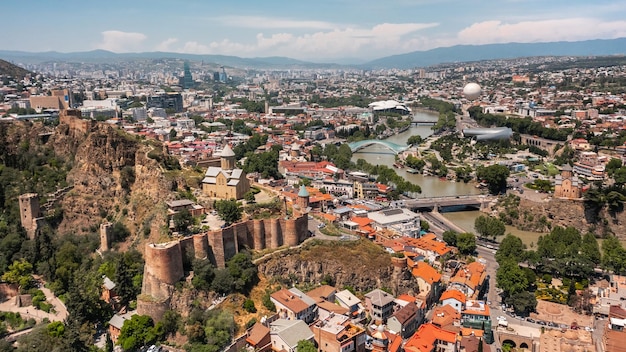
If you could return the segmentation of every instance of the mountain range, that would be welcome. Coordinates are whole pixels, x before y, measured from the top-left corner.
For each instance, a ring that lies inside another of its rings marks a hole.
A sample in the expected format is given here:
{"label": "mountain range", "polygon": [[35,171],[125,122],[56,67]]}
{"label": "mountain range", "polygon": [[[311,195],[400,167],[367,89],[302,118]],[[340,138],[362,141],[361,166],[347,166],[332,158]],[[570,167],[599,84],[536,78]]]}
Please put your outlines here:
{"label": "mountain range", "polygon": [[118,53],[102,50],[69,53],[47,52],[0,51],[0,58],[17,63],[31,64],[52,61],[105,63],[118,62],[141,59],[179,59],[193,61],[202,61],[219,65],[248,69],[324,69],[339,68],[378,69],[408,69],[418,67],[426,67],[438,64],[498,59],[508,59],[522,57],[547,56],[595,56],[622,55],[626,54],[626,38],[602,39],[572,42],[516,43],[475,45],[458,45],[383,57],[365,63],[338,59],[338,63],[320,63],[310,62],[284,57],[268,57],[246,58],[223,55],[205,55],[164,52]]}

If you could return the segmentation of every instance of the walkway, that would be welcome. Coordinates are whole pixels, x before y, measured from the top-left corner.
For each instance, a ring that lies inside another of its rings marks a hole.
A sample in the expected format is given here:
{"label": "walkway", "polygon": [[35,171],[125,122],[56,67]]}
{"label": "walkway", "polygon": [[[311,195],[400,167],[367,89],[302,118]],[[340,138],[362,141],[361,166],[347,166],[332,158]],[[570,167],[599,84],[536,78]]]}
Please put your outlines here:
{"label": "walkway", "polygon": [[398,154],[406,150],[409,146],[405,145],[401,145],[391,142],[384,140],[361,140],[363,141],[352,142],[348,144],[352,152],[355,152],[366,147],[373,145],[380,145],[390,150],[396,154]]}
{"label": "walkway", "polygon": [[18,312],[24,319],[33,318],[38,322],[41,322],[45,317],[50,321],[63,321],[67,318],[68,314],[66,307],[48,288],[41,287],[42,292],[45,294],[47,302],[53,305],[54,312],[47,313],[38,309],[33,306],[19,307],[16,304],[15,296],[1,303],[0,304],[0,311],[7,312]]}

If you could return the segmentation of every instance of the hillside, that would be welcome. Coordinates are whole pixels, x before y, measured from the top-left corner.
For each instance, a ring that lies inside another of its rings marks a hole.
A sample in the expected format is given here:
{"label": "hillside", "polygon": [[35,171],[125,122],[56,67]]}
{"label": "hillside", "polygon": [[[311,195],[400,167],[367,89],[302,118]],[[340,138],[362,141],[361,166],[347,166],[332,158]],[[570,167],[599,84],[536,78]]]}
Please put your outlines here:
{"label": "hillside", "polygon": [[357,241],[316,241],[308,242],[300,248],[294,248],[275,254],[269,258],[258,263],[259,272],[270,280],[274,279],[287,286],[295,284],[313,287],[323,282],[329,283],[339,288],[350,287],[359,292],[367,292],[376,288],[386,288],[395,294],[411,292],[415,287],[410,271],[392,266],[391,256],[379,246],[367,240],[359,240]]}
{"label": "hillside", "polygon": [[29,71],[13,64],[4,60],[0,59],[0,76],[8,76],[12,77],[21,78],[32,73]]}

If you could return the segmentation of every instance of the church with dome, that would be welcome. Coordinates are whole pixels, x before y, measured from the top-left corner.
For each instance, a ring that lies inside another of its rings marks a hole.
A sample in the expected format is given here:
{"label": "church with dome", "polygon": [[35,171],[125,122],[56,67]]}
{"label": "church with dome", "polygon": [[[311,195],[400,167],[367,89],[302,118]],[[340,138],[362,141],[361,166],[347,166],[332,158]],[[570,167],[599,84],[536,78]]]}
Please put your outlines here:
{"label": "church with dome", "polygon": [[250,190],[250,185],[245,173],[242,169],[236,168],[235,154],[230,146],[226,145],[221,154],[221,167],[212,166],[208,168],[202,181],[202,185],[203,193],[210,197],[225,199],[242,199],[245,193]]}

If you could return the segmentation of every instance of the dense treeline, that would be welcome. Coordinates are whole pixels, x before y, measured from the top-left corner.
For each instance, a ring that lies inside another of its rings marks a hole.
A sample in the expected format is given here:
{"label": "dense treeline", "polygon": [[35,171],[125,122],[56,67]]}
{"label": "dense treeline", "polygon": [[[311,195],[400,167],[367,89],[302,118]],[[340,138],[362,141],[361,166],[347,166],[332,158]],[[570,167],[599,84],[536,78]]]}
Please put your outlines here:
{"label": "dense treeline", "polygon": [[530,117],[518,118],[509,118],[505,115],[487,114],[483,113],[481,107],[476,106],[468,109],[469,114],[476,122],[482,126],[489,127],[493,126],[500,127],[509,127],[515,132],[522,134],[535,135],[543,138],[560,141],[566,141],[568,137],[572,132],[572,128],[558,129],[544,127],[541,123],[532,121],[534,120]]}

